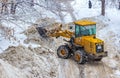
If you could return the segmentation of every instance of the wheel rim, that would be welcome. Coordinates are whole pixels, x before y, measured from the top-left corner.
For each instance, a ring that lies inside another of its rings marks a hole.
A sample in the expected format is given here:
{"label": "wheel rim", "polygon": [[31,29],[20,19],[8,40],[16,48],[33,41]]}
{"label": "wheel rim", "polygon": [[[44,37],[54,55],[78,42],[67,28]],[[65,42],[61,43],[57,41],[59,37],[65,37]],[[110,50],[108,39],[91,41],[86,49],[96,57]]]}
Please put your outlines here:
{"label": "wheel rim", "polygon": [[80,61],[81,57],[82,56],[78,53],[76,53],[75,56],[76,61]]}
{"label": "wheel rim", "polygon": [[64,45],[61,46],[57,49],[57,53],[58,57],[66,59],[69,58],[70,55],[69,48],[68,48]]}
{"label": "wheel rim", "polygon": [[66,53],[64,49],[62,49],[60,53],[60,54],[64,56]]}

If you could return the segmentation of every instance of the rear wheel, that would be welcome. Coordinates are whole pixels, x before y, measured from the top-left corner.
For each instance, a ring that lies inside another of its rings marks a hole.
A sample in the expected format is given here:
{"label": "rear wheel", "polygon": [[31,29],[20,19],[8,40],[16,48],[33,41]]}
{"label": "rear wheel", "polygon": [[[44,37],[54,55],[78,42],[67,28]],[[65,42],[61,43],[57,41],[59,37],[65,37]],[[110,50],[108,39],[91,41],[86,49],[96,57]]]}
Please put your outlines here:
{"label": "rear wheel", "polygon": [[58,57],[65,59],[69,58],[71,54],[69,48],[66,46],[65,45],[61,45],[57,50],[57,53]]}
{"label": "rear wheel", "polygon": [[77,50],[74,54],[74,56],[73,57],[76,62],[80,64],[84,64],[85,62],[85,60],[83,52],[79,50]]}

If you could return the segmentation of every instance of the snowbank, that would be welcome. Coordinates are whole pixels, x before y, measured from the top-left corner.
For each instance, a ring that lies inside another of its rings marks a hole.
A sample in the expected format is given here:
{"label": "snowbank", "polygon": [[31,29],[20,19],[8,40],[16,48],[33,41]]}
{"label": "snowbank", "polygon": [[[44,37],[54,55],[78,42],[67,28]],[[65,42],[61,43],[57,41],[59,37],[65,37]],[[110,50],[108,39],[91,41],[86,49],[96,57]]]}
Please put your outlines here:
{"label": "snowbank", "polygon": [[[54,52],[50,52],[48,49],[40,48],[42,47],[36,48],[26,48],[22,46],[17,46],[19,47],[9,47],[4,54],[1,54],[0,57],[3,61],[0,60],[1,63],[3,67],[1,67],[1,73],[2,73],[1,76],[2,77],[4,78],[5,75],[5,78],[31,78],[56,78],[57,74],[58,64],[55,53]],[[9,62],[8,63],[4,63],[4,60],[5,61]],[[2,70],[3,68],[4,70],[3,72]],[[4,72],[5,70],[5,74],[3,74]],[[25,76],[20,75],[22,74]]]}

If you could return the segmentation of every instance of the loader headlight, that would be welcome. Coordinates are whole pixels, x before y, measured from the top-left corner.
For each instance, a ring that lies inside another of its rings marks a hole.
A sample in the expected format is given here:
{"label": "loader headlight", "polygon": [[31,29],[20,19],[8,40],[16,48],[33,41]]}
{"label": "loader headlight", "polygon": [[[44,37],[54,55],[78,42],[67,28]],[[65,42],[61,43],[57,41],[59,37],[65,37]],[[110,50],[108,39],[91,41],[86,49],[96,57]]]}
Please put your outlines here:
{"label": "loader headlight", "polygon": [[98,44],[97,49],[102,49],[102,47],[103,46],[99,45]]}
{"label": "loader headlight", "polygon": [[103,45],[96,45],[96,52],[103,52]]}

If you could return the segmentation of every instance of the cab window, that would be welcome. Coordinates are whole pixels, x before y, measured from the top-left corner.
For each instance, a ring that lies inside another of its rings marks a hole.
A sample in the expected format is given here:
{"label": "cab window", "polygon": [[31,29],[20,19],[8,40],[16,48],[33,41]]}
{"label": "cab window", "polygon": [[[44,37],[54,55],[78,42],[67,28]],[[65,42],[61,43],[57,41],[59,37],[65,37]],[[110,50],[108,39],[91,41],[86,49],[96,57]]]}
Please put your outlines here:
{"label": "cab window", "polygon": [[96,25],[85,26],[81,26],[77,25],[75,27],[75,36],[78,37],[82,36],[95,35],[96,33]]}

